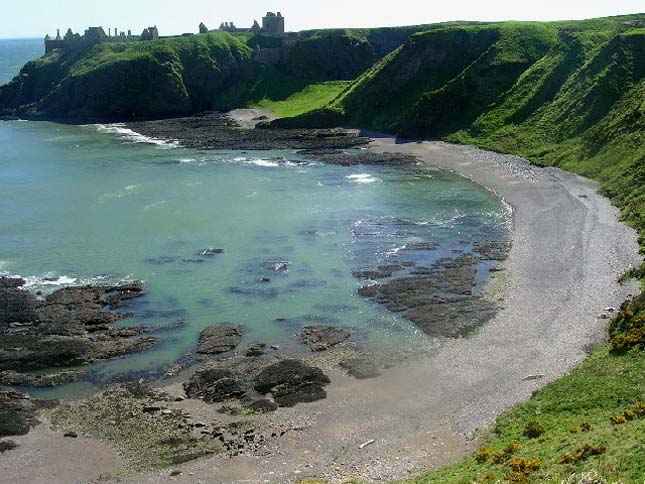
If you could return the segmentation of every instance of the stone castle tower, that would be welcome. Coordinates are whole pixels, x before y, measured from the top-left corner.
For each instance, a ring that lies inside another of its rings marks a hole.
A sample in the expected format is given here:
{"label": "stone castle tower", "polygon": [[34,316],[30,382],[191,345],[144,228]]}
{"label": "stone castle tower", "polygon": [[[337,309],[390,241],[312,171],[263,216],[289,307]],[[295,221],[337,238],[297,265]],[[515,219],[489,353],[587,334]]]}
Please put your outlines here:
{"label": "stone castle tower", "polygon": [[276,14],[272,12],[267,12],[266,16],[262,20],[262,32],[270,34],[285,34],[285,20],[281,13],[279,12]]}

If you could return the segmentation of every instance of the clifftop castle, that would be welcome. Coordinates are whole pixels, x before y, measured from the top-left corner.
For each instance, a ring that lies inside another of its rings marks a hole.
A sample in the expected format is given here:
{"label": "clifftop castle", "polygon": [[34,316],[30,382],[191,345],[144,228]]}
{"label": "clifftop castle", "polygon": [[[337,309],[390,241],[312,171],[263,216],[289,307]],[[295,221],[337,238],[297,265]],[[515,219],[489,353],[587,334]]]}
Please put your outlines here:
{"label": "clifftop castle", "polygon": [[252,32],[257,34],[270,35],[281,35],[285,33],[285,19],[280,12],[275,13],[271,12],[267,12],[266,16],[262,18],[262,26],[255,19],[253,26],[249,28],[239,28],[235,26],[233,22],[225,22],[220,25],[219,30],[221,31],[234,32]]}
{"label": "clifftop castle", "polygon": [[[69,29],[62,38],[58,29],[57,34],[53,39],[47,34],[45,38],[45,50],[47,54],[56,49],[75,50],[89,48],[97,44],[146,41],[159,39],[159,32],[157,26],[145,28],[140,35],[132,35],[131,31],[124,32],[109,28],[107,34],[102,27],[90,27],[81,35]],[[219,30],[229,32],[251,32],[259,35],[276,36],[285,36],[285,19],[280,12],[268,12],[262,19],[262,25],[255,21],[251,28],[238,28],[231,22],[225,22],[221,24]],[[198,26],[199,33],[207,33],[208,29],[203,22]],[[193,35],[189,33],[184,35]]]}
{"label": "clifftop castle", "polygon": [[159,38],[159,32],[156,26],[145,28],[141,35],[132,35],[132,31],[123,32],[119,32],[117,28],[109,29],[107,34],[102,27],[90,27],[86,29],[84,35],[74,33],[70,28],[62,38],[58,29],[57,34],[53,40],[48,34],[45,38],[45,51],[48,53],[56,49],[72,50],[92,47],[92,46],[103,43],[131,42],[142,41],[155,40]]}

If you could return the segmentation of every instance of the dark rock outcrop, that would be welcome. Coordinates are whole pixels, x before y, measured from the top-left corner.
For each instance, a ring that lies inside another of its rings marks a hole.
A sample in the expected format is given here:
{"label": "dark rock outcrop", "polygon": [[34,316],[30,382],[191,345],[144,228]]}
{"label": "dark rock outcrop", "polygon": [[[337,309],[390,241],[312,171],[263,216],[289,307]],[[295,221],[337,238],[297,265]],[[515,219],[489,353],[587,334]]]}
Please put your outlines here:
{"label": "dark rock outcrop", "polygon": [[201,333],[199,339],[197,352],[201,354],[206,354],[215,355],[229,352],[236,348],[240,343],[244,332],[244,325],[237,325],[225,324],[218,326],[211,326],[204,329]]}
{"label": "dark rock outcrop", "polygon": [[417,157],[411,155],[396,153],[375,153],[371,152],[351,153],[347,153],[340,150],[300,150],[298,154],[303,155],[306,159],[325,163],[344,166],[365,165],[404,166],[411,166],[418,163]]}
{"label": "dark rock outcrop", "polygon": [[282,407],[291,407],[299,403],[311,402],[326,398],[324,387],[330,383],[329,378],[318,368],[310,366],[298,360],[289,359],[278,362],[263,369],[254,381],[254,387],[261,394],[271,393],[276,403]]}
{"label": "dark rock outcrop", "polygon": [[429,335],[436,336],[458,337],[489,321],[497,311],[496,305],[473,292],[476,278],[476,267],[481,259],[471,254],[464,254],[452,259],[440,259],[431,267],[416,267],[409,275],[362,287],[358,291],[360,295],[383,305],[390,311],[399,313]]}
{"label": "dark rock outcrop", "polygon": [[307,345],[312,351],[317,352],[325,351],[333,347],[346,341],[351,337],[351,333],[345,329],[333,326],[315,325],[317,326],[309,326],[304,328],[299,335],[299,337],[303,343]]}
{"label": "dark rock outcrop", "polygon": [[212,403],[221,402],[232,399],[239,399],[248,395],[252,390],[250,385],[241,374],[229,369],[214,367],[204,367],[197,371],[184,385],[184,389],[188,398],[199,398],[208,403]]}
{"label": "dark rock outcrop", "polygon": [[26,374],[13,371],[4,371],[0,372],[0,385],[11,386],[25,386],[35,388],[51,387],[76,381],[84,375],[84,371],[72,370],[54,373],[41,375]]}
{"label": "dark rock outcrop", "polygon": [[0,454],[14,449],[18,447],[18,446],[19,445],[12,441],[0,441]]}
{"label": "dark rock outcrop", "polygon": [[31,399],[29,395],[16,391],[0,391],[0,437],[17,436],[26,435],[31,429],[39,423],[36,417],[36,413],[38,409],[38,402]]}
{"label": "dark rock outcrop", "polygon": [[267,345],[264,343],[255,343],[253,344],[248,346],[245,352],[245,356],[248,357],[257,357],[262,356],[265,352]]}
{"label": "dark rock outcrop", "polygon": [[238,150],[316,149],[348,149],[366,145],[368,140],[346,130],[338,129],[240,129],[240,125],[234,120],[222,113],[207,113],[190,117],[128,123],[127,127],[136,132],[152,138],[179,141],[182,146],[195,149]]}
{"label": "dark rock outcrop", "polygon": [[[143,285],[138,282],[129,282],[114,286],[97,286],[71,287],[58,290],[42,300],[20,287],[25,281],[4,278],[0,286],[0,371],[14,371],[19,372],[81,365],[144,350],[156,342],[156,338],[131,338],[146,331],[142,328],[119,328],[112,325],[127,314],[111,310],[127,306],[131,300],[143,296]],[[56,378],[50,378],[49,382],[54,383]],[[11,378],[17,377],[10,373]]]}

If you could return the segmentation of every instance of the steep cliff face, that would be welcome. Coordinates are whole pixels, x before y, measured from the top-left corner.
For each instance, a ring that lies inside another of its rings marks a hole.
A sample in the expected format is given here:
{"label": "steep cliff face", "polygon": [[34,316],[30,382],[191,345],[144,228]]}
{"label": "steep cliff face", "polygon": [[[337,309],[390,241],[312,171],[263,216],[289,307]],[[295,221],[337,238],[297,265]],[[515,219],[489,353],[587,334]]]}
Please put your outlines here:
{"label": "steep cliff face", "polygon": [[28,63],[13,81],[0,89],[0,107],[16,109],[20,115],[68,118],[79,117],[106,117],[161,116],[178,115],[215,107],[222,92],[248,71],[252,51],[244,42],[228,34],[217,33],[207,35],[128,44],[103,44],[84,52],[66,52],[56,51],[38,60]]}

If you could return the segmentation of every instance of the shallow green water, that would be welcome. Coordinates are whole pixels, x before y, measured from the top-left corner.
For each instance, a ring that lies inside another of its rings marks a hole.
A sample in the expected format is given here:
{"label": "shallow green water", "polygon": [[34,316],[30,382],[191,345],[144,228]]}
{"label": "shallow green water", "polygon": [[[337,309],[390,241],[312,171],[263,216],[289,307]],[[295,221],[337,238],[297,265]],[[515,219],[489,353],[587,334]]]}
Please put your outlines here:
{"label": "shallow green water", "polygon": [[[488,191],[452,174],[359,166],[350,168],[274,161],[275,157],[298,159],[290,152],[251,153],[201,152],[147,142],[118,127],[74,126],[29,122],[0,122],[0,177],[3,195],[0,207],[0,272],[27,277],[31,290],[53,291],[62,285],[138,279],[146,282],[148,297],[136,304],[137,317],[123,322],[167,329],[157,334],[162,342],[151,351],[96,365],[90,378],[100,381],[124,372],[159,372],[193,351],[199,332],[208,325],[226,322],[243,322],[247,328],[246,341],[262,341],[302,352],[294,337],[299,328],[313,322],[325,322],[350,327],[363,347],[370,349],[433,344],[411,324],[356,296],[360,283],[350,275],[353,268],[370,268],[385,262],[408,260],[427,266],[440,257],[453,256],[452,249],[464,249],[460,241],[505,234],[508,215],[506,208]],[[442,246],[436,251],[399,251],[405,244],[429,240]],[[213,258],[198,257],[199,251],[211,247],[224,249],[224,253]],[[288,263],[288,271],[275,270],[274,264]],[[272,283],[259,282],[262,277],[271,277]]]}

